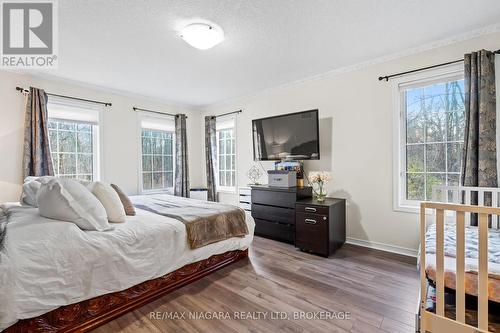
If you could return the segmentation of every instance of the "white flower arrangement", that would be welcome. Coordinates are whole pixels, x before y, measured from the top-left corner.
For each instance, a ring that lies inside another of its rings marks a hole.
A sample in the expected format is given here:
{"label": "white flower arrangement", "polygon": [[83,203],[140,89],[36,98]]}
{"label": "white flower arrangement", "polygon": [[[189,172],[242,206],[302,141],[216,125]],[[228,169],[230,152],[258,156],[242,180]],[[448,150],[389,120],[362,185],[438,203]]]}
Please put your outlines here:
{"label": "white flower arrangement", "polygon": [[326,183],[331,180],[331,177],[330,172],[324,171],[311,171],[309,174],[309,182],[313,184]]}
{"label": "white flower arrangement", "polygon": [[[323,187],[327,182],[331,180],[331,177],[330,172],[324,171],[311,171],[313,172],[309,172],[308,179],[308,180],[311,185],[317,201],[324,201],[326,197],[326,193],[323,192]],[[314,185],[316,185],[317,189],[316,189]]]}

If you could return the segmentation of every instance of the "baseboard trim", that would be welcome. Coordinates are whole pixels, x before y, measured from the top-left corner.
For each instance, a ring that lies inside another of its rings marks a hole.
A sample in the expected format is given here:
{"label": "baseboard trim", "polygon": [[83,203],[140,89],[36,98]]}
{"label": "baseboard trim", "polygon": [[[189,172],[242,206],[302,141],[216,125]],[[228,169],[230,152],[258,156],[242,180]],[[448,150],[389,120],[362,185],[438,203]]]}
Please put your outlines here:
{"label": "baseboard trim", "polygon": [[384,251],[417,258],[418,253],[417,250],[388,244],[371,241],[347,237],[346,239],[346,243],[373,249]]}

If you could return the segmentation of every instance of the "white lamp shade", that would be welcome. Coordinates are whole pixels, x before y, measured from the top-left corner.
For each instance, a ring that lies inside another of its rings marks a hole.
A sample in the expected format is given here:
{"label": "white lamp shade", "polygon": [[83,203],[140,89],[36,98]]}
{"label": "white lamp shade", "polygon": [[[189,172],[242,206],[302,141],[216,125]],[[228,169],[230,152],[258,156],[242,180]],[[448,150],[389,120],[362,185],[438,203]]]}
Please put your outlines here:
{"label": "white lamp shade", "polygon": [[224,35],[223,30],[215,26],[203,23],[194,23],[186,26],[181,32],[181,37],[185,41],[190,45],[196,48],[201,50],[210,49],[224,40]]}

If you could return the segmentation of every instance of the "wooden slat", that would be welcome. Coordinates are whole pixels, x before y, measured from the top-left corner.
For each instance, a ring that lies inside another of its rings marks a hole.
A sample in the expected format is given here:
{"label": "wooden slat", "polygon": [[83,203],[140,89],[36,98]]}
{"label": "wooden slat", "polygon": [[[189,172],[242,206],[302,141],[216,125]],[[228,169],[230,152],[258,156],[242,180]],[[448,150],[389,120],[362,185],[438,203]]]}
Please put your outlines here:
{"label": "wooden slat", "polygon": [[453,198],[452,196],[453,203],[460,203],[459,198],[460,198],[459,195],[460,192],[459,192],[458,188],[454,188],[456,189],[453,189]]}
{"label": "wooden slat", "polygon": [[491,192],[492,196],[492,205],[490,206],[494,207],[498,207],[498,192],[491,191],[493,192]]}
{"label": "wooden slat", "polygon": [[[465,203],[466,205],[470,205],[471,203],[471,190],[469,189],[465,191]],[[471,224],[471,214],[467,214],[466,217],[467,226]]]}
{"label": "wooden slat", "polygon": [[436,314],[440,316],[444,316],[444,209],[436,209]]}
{"label": "wooden slat", "polygon": [[[440,317],[435,314],[430,312],[426,312],[423,317],[422,323],[426,325],[428,332],[437,333],[488,333],[488,330],[482,330],[472,326],[458,323],[458,322],[448,318],[444,317]],[[420,332],[424,332],[422,329]]]}
{"label": "wooden slat", "polygon": [[500,208],[494,207],[479,206],[471,205],[465,205],[448,203],[428,202],[424,202],[422,203],[426,208],[440,210],[447,210],[459,212],[463,212],[491,214],[500,214]]}
{"label": "wooden slat", "polygon": [[477,190],[478,194],[478,205],[480,206],[484,206],[484,190],[479,189]]}
{"label": "wooden slat", "polygon": [[470,205],[471,201],[471,192],[470,190],[466,190],[465,193],[465,203],[466,205]]}
{"label": "wooden slat", "polygon": [[479,216],[479,253],[478,286],[478,328],[484,330],[488,330],[488,215],[482,212]]}
{"label": "wooden slat", "polygon": [[[421,285],[420,298],[421,296],[420,303],[420,312],[421,314],[425,313],[426,309],[427,287],[427,281],[425,269],[426,267],[426,251],[425,244],[426,236],[425,238],[426,230],[426,224],[425,205],[421,202],[420,209],[420,279]],[[424,333],[426,328],[424,322],[422,320],[421,325],[421,329]]]}
{"label": "wooden slat", "polygon": [[[460,186],[461,189],[463,189],[471,191],[477,191],[478,189],[478,187],[468,186]],[[499,188],[495,187],[481,187],[482,190],[491,192],[492,191],[499,191]]]}
{"label": "wooden slat", "polygon": [[457,212],[456,217],[456,320],[461,323],[465,323],[465,284],[464,280],[465,270],[465,212]]}
{"label": "wooden slat", "polygon": [[[492,207],[498,207],[498,192],[494,191],[491,191],[492,197]],[[493,215],[492,218],[492,228],[494,228],[498,229],[499,227],[499,215]]]}
{"label": "wooden slat", "polygon": [[[463,188],[462,193],[464,196],[464,204],[470,205],[470,191],[466,189],[464,189]],[[471,217],[469,216],[472,214],[468,213],[465,216],[465,222],[467,226],[470,226],[470,221]],[[460,202],[461,204],[461,201]]]}

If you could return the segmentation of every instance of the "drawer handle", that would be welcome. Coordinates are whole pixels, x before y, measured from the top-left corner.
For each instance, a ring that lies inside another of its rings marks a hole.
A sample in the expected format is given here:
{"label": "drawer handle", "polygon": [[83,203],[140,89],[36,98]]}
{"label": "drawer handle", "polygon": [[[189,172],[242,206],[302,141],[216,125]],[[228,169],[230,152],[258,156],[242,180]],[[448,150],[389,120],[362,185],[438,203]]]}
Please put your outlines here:
{"label": "drawer handle", "polygon": [[305,219],[305,223],[308,224],[316,224],[317,222],[316,220],[312,219]]}
{"label": "drawer handle", "polygon": [[310,207],[305,207],[305,211],[314,212],[316,212],[316,208]]}

